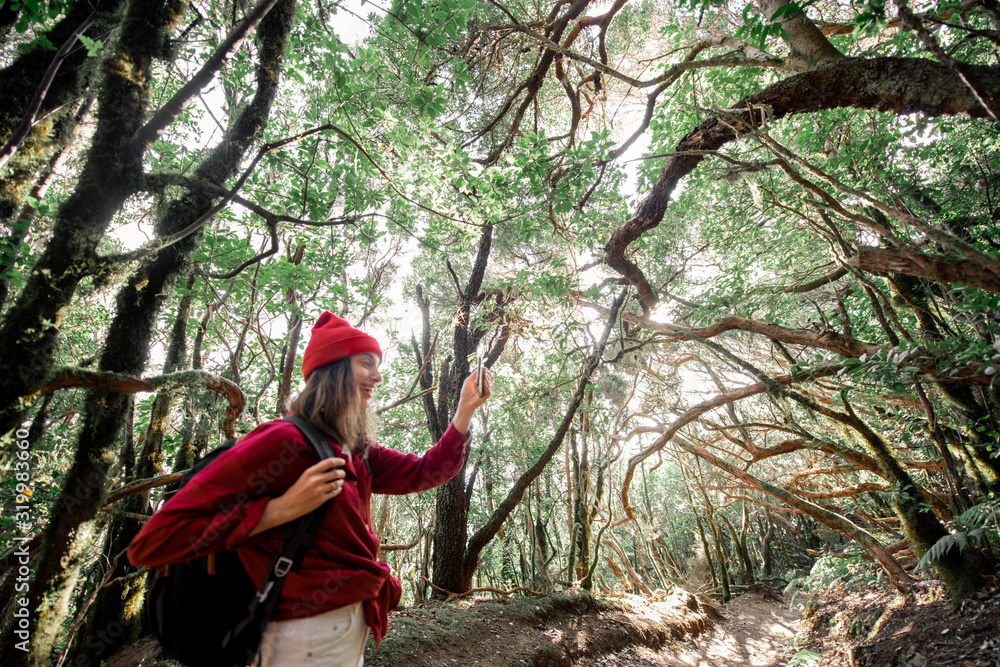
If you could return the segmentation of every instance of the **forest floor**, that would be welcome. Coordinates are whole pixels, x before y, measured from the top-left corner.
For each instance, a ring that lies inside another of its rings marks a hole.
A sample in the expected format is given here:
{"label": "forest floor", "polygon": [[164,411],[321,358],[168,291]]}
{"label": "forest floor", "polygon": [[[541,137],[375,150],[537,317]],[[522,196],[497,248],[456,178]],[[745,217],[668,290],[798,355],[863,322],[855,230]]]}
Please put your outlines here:
{"label": "forest floor", "polygon": [[626,596],[619,598],[595,598],[577,590],[538,597],[491,600],[481,599],[451,603],[430,602],[396,612],[390,616],[390,632],[377,651],[368,650],[365,664],[374,667],[438,667],[450,665],[474,665],[482,667],[512,667],[516,666],[557,667],[586,664],[582,660],[639,645],[653,649],[706,631],[713,617],[722,618],[712,602],[682,591],[649,598]]}
{"label": "forest floor", "polygon": [[723,606],[683,591],[653,599],[632,597],[594,599],[572,592],[545,597],[510,600],[480,600],[455,604],[430,603],[394,613],[391,633],[377,652],[370,650],[365,663],[376,667],[435,667],[452,665],[564,667],[788,667],[1000,667],[1000,582],[993,578],[973,597],[952,611],[940,581],[921,581],[903,596],[878,581],[832,581],[811,596],[800,593],[784,595],[759,585]]}
{"label": "forest floor", "polygon": [[881,584],[849,590],[834,586],[805,603],[805,616],[799,638],[799,646],[816,656],[816,660],[804,664],[817,667],[1000,667],[1000,585],[995,576],[973,597],[966,600],[953,611],[939,581],[921,581],[905,595],[896,593]]}
{"label": "forest floor", "polygon": [[[758,586],[724,606],[683,591],[649,597],[594,598],[575,590],[546,596],[495,600],[477,599],[448,603],[430,602],[392,612],[389,634],[377,651],[370,642],[364,663],[369,667],[431,667],[475,665],[483,667],[792,667],[1000,667],[1000,587],[995,579],[952,613],[939,582],[921,582],[903,596],[878,583],[845,585],[834,582],[811,597],[802,593],[780,597],[775,591]],[[160,659],[155,641],[143,640],[108,660],[105,667],[173,667],[176,663]]]}
{"label": "forest floor", "polygon": [[784,667],[796,652],[794,639],[801,620],[801,611],[788,608],[773,591],[755,586],[747,593],[735,598],[721,608],[721,613],[702,633],[658,649],[636,644],[625,649],[574,663],[580,667]]}

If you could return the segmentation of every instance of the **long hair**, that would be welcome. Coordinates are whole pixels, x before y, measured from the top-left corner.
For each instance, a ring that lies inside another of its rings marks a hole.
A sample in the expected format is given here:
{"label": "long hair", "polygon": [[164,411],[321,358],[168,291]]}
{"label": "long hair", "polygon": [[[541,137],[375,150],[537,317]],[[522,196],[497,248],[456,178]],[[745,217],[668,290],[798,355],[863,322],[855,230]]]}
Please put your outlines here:
{"label": "long hair", "polygon": [[343,448],[364,456],[371,443],[372,421],[368,410],[362,408],[359,391],[353,376],[350,356],[317,368],[311,372],[304,389],[289,402],[289,410],[294,414],[306,418]]}

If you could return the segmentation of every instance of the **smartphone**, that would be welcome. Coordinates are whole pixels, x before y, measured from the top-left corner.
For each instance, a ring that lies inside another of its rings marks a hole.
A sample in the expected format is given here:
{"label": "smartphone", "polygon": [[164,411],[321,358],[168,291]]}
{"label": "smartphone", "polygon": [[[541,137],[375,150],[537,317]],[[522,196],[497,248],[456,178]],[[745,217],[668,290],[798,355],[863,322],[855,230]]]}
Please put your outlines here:
{"label": "smartphone", "polygon": [[477,388],[479,396],[482,396],[484,392],[482,360],[481,355],[477,355],[477,365],[476,378]]}

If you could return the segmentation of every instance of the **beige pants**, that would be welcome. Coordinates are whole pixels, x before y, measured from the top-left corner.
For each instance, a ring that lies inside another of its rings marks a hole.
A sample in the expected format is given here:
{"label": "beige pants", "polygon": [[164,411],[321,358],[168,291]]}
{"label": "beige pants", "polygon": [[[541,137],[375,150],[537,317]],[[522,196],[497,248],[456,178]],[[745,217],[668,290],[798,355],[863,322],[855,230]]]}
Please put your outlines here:
{"label": "beige pants", "polygon": [[363,653],[369,630],[365,622],[361,602],[311,617],[287,621],[275,621],[268,624],[261,641],[259,653],[261,667],[363,667]]}

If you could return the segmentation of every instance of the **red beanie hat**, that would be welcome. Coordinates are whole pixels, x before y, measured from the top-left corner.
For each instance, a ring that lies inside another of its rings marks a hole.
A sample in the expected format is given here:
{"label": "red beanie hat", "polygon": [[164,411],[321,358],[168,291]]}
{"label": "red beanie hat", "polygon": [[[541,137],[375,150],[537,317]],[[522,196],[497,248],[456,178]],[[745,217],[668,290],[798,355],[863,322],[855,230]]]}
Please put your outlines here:
{"label": "red beanie hat", "polygon": [[350,356],[366,352],[372,352],[382,358],[382,352],[378,343],[373,337],[353,327],[346,321],[325,310],[319,317],[312,329],[311,337],[303,354],[302,372],[305,379],[317,368]]}

